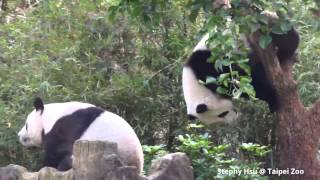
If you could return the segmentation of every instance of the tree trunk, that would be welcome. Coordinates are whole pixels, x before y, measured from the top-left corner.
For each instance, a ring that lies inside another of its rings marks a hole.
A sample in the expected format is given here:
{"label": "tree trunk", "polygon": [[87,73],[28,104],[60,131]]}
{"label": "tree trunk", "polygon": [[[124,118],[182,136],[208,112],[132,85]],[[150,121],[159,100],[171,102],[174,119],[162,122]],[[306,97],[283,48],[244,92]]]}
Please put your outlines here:
{"label": "tree trunk", "polygon": [[0,9],[3,11],[8,11],[9,7],[8,6],[8,0],[1,0],[1,4],[0,2],[1,6]]}
{"label": "tree trunk", "polygon": [[[280,106],[279,110],[276,112],[277,120],[276,132],[277,140],[277,145],[279,148],[279,170],[288,170],[289,175],[285,176],[288,179],[320,179],[320,166],[319,161],[317,158],[317,153],[319,144],[320,128],[320,100],[311,108],[305,108],[300,101],[298,91],[297,85],[293,78],[292,71],[292,67],[297,57],[293,57],[285,63],[280,65],[272,45],[265,49],[261,49],[257,43],[260,35],[258,32],[250,36],[248,39],[252,48],[257,52],[268,75],[268,78],[276,90],[278,99]],[[297,170],[302,170],[296,173],[300,173],[303,171],[303,174],[298,175],[296,174],[292,174],[294,169]]]}
{"label": "tree trunk", "polygon": [[297,90],[292,91],[294,92],[288,92],[287,94],[279,93],[279,100],[283,103],[277,113],[277,133],[279,150],[280,169],[285,169],[289,168],[291,172],[293,167],[298,170],[304,170],[304,175],[295,175],[290,172],[290,179],[301,179],[303,176],[303,179],[320,179],[320,168],[319,163],[317,157],[318,144],[319,136],[319,112],[319,108],[316,112],[316,109],[307,110],[300,102],[298,95]]}

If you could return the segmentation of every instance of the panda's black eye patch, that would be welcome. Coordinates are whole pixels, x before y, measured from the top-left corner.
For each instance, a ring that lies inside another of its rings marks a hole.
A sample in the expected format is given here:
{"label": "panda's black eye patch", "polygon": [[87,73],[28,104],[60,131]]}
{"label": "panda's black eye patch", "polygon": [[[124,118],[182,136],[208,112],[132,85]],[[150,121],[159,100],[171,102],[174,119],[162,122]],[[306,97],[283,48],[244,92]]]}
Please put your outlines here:
{"label": "panda's black eye patch", "polygon": [[207,111],[208,109],[207,105],[203,104],[199,104],[198,106],[197,104],[196,111],[198,114],[200,113],[203,113]]}
{"label": "panda's black eye patch", "polygon": [[221,118],[222,118],[226,116],[229,112],[230,111],[226,111],[221,113],[217,116]]}

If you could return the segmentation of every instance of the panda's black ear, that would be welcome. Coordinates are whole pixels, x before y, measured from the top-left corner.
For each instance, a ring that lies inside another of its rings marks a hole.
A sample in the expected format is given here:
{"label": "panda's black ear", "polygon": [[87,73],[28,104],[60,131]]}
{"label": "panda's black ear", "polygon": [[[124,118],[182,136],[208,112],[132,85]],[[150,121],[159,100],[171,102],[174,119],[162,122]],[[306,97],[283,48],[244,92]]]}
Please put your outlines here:
{"label": "panda's black ear", "polygon": [[40,109],[41,113],[44,109],[44,105],[42,99],[40,97],[36,97],[34,101],[34,109],[35,107],[36,111],[39,111]]}

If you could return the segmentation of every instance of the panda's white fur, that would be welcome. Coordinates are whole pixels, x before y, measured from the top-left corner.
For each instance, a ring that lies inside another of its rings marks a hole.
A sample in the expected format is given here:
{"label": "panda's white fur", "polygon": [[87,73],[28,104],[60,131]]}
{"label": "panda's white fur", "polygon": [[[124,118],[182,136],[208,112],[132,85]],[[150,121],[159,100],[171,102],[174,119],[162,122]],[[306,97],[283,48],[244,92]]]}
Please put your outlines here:
{"label": "panda's white fur", "polygon": [[[86,129],[82,133],[80,139],[85,140],[105,140],[118,143],[119,156],[123,162],[130,165],[136,165],[140,173],[143,168],[143,152],[142,147],[138,138],[131,126],[121,117],[111,112],[100,110],[91,104],[76,102],[67,102],[65,103],[57,103],[47,104],[43,106],[43,110],[33,110],[28,116],[25,124],[18,134],[20,142],[25,146],[29,147],[34,146],[40,147],[43,142],[43,137],[51,133],[52,130],[59,121],[66,121],[61,119],[71,114],[75,114],[80,110],[88,108],[98,109],[99,112],[97,117],[91,121],[89,125],[85,125]],[[64,127],[67,129],[76,128],[76,124],[72,125],[68,124],[68,127]],[[45,153],[50,153],[50,149],[45,149]],[[76,122],[75,118],[72,122]]]}
{"label": "panda's white fur", "polygon": [[[53,103],[44,105],[45,111],[41,112],[34,109],[27,117],[25,125],[22,128],[18,134],[20,142],[25,146],[28,147],[41,147],[42,143],[42,129],[46,135],[50,131],[58,119],[66,115],[71,114],[76,111],[80,109],[91,107],[94,107],[94,105],[86,103],[78,102],[66,102],[64,103]],[[26,124],[28,127],[28,131],[26,131]],[[24,138],[27,141],[23,141]]]}
{"label": "panda's white fur", "polygon": [[[198,79],[195,76],[192,69],[188,67],[183,67],[183,75],[182,80],[184,96],[187,107],[187,114],[197,117],[200,121],[207,125],[218,122],[224,122],[229,123],[236,119],[238,115],[234,108],[232,101],[228,99],[223,98],[218,95],[213,93],[207,88],[202,84],[200,84]],[[201,113],[196,113],[196,109],[199,104],[205,104],[208,108],[207,112]],[[229,111],[229,112],[226,116],[222,117],[218,117],[222,113]]]}
{"label": "panda's white fur", "polygon": [[25,124],[19,132],[18,134],[19,140],[22,144],[23,146],[30,147],[40,147],[42,143],[42,138],[43,124],[42,124],[40,112],[33,110],[27,117],[26,123]]}
{"label": "panda's white fur", "polygon": [[[231,99],[224,98],[217,94],[213,92],[202,84],[200,82],[197,78],[191,66],[185,65],[183,69],[182,78],[182,85],[183,89],[184,97],[187,107],[187,113],[189,116],[198,118],[202,122],[207,125],[209,125],[218,122],[227,122],[227,123],[231,122],[237,118],[238,114],[233,105]],[[209,37],[209,34],[206,34],[200,41],[196,46],[193,51],[194,54],[198,51],[209,51],[206,45],[206,42]],[[196,109],[199,104],[203,104],[207,106],[207,110],[205,112],[197,113]]]}
{"label": "panda's white fur", "polygon": [[141,173],[142,172],[143,164],[144,160],[142,147],[138,138],[136,134],[132,128],[124,119],[117,115],[108,111],[104,111],[96,120],[92,122],[92,123],[84,133],[80,139],[83,140],[107,140],[112,142],[116,142],[118,146],[118,152],[121,159],[126,164],[131,161],[139,161],[139,166],[137,167]]}

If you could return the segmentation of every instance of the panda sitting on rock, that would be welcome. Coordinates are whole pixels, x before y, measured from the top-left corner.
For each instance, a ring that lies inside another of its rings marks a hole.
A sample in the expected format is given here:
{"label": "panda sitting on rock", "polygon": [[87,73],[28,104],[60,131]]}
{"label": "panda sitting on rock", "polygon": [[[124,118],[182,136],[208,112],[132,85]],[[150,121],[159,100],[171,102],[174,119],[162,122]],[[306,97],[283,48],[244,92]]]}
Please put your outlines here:
{"label": "panda sitting on rock", "polygon": [[125,165],[136,166],[140,174],[143,169],[143,154],[142,147],[138,138],[131,126],[122,118],[117,115],[99,108],[91,104],[76,102],[74,102],[43,104],[43,102],[40,98],[36,98],[34,102],[34,109],[28,116],[25,124],[18,134],[20,142],[27,147],[39,147],[43,146],[44,150],[44,162],[43,166],[54,167],[61,171],[67,170],[72,168],[72,155],[74,142],[79,139],[84,140],[104,140],[117,143],[118,147],[118,155]]}
{"label": "panda sitting on rock", "polygon": [[[225,68],[221,71],[217,71],[214,67],[212,63],[207,62],[211,55],[211,51],[207,48],[206,43],[210,35],[206,34],[193,50],[193,52],[187,61],[183,68],[182,79],[183,92],[185,101],[187,106],[187,113],[190,120],[198,119],[208,125],[218,122],[230,122],[236,119],[238,116],[237,110],[233,105],[231,98],[224,95],[216,94],[217,85],[213,83],[207,84],[200,84],[199,81],[206,82],[207,76],[216,78],[223,73],[229,72],[229,68]],[[248,55],[252,81],[251,83],[256,93],[256,97],[261,100],[265,101],[268,105],[271,112],[276,112],[279,107],[279,102],[278,102],[275,90],[268,79],[267,75],[259,58],[255,51],[251,51]],[[299,43],[299,36],[297,31],[293,28],[286,33],[281,35],[272,33],[270,35],[272,38],[272,42],[276,49],[276,53],[280,64],[284,63],[289,60],[294,55]],[[243,70],[236,66],[231,68],[238,71],[240,75],[244,74]]]}

